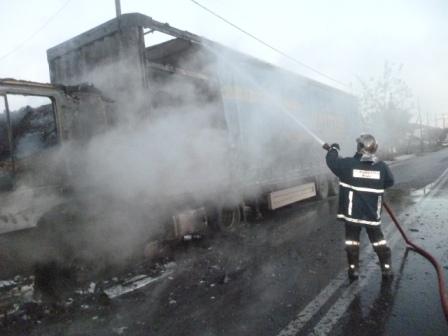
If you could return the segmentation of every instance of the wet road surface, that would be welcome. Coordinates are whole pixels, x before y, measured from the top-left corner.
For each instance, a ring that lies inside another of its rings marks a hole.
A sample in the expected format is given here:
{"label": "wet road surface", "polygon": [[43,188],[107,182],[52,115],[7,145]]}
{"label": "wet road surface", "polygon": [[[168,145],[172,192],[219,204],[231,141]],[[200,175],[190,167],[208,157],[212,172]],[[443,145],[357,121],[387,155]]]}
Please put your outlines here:
{"label": "wet road surface", "polygon": [[[162,260],[156,265],[146,265],[144,261],[133,267],[100,279],[94,279],[84,287],[67,294],[63,303],[54,307],[33,298],[33,277],[25,274],[10,280],[16,284],[0,283],[1,302],[16,302],[12,314],[1,320],[0,335],[308,335],[446,335],[448,331],[441,309],[437,288],[435,272],[429,263],[411,251],[406,254],[404,243],[390,222],[384,214],[384,230],[393,250],[394,281],[381,284],[379,265],[364,234],[362,242],[361,265],[362,277],[352,285],[346,280],[343,226],[334,221],[336,201],[334,197],[320,202],[306,202],[265,214],[264,221],[252,221],[236,232],[185,244],[177,248],[168,260]],[[418,156],[392,165],[398,185],[386,196],[414,241],[437,256],[444,267],[448,267],[447,217],[448,185],[443,178],[438,185],[428,186],[439,178],[448,166],[448,150]],[[120,289],[148,282],[141,288],[110,299],[104,296],[104,288]]]}
{"label": "wet road surface", "polygon": [[[381,281],[375,256],[370,253],[364,277],[360,281],[349,286],[332,308],[326,315],[320,318],[307,332],[318,335],[446,335],[448,331],[448,325],[445,320],[441,306],[437,283],[437,278],[435,270],[429,262],[414,251],[406,249],[404,241],[394,228],[389,233],[389,242],[393,250],[393,263],[395,270],[395,276],[393,281]],[[448,237],[447,233],[448,203],[448,169],[437,184],[411,194],[417,204],[402,212],[401,221],[405,227],[410,239],[436,257],[444,268],[446,277],[448,266]],[[337,309],[343,304],[345,310]],[[373,273],[368,272],[373,265]]]}

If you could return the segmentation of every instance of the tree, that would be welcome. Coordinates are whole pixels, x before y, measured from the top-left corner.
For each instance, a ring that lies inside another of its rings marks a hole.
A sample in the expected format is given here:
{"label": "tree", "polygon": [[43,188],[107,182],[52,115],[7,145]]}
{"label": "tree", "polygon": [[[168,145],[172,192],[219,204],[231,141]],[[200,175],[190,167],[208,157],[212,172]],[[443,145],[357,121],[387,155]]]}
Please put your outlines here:
{"label": "tree", "polygon": [[407,140],[412,129],[410,121],[415,110],[415,105],[413,96],[409,87],[401,77],[402,66],[392,65],[386,62],[382,76],[378,78],[370,78],[367,82],[360,79],[361,91],[359,96],[361,112],[364,118],[366,131],[374,133],[382,144],[382,149],[390,151],[407,146]]}

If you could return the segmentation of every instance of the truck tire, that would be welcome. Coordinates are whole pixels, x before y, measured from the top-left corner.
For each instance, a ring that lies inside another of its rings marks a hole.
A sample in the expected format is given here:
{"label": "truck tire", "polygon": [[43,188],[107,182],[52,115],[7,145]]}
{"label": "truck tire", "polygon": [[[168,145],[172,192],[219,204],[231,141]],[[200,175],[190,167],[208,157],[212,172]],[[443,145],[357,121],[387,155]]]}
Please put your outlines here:
{"label": "truck tire", "polygon": [[241,222],[241,210],[239,206],[237,206],[230,208],[223,208],[219,209],[217,215],[214,219],[211,224],[212,228],[217,231],[224,232],[233,232],[240,226]]}
{"label": "truck tire", "polygon": [[315,179],[316,188],[316,196],[318,200],[326,199],[329,195],[329,184],[328,179],[324,176],[320,176]]}

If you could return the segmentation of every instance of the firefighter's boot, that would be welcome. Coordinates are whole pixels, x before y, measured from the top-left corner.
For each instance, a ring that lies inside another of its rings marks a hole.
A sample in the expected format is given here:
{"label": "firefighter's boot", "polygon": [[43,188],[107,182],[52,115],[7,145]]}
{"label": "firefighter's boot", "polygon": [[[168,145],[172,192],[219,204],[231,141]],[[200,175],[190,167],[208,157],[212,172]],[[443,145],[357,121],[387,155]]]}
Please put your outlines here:
{"label": "firefighter's boot", "polygon": [[391,262],[391,252],[390,248],[386,245],[382,245],[375,248],[376,253],[377,253],[381,268],[382,275],[383,279],[391,279],[393,278],[393,274]]}
{"label": "firefighter's boot", "polygon": [[355,246],[351,245],[353,246],[346,246],[347,257],[348,263],[348,276],[351,281],[357,280],[359,276],[359,246]]}

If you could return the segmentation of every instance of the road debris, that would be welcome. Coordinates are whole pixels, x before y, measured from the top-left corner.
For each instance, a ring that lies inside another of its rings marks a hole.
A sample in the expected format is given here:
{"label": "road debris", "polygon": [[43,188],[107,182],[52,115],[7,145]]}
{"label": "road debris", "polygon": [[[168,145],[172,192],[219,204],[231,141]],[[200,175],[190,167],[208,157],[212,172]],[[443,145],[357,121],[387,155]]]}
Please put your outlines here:
{"label": "road debris", "polygon": [[1,280],[0,283],[0,289],[5,289],[15,286],[17,283],[13,280]]}
{"label": "road debris", "polygon": [[168,276],[174,272],[172,270],[168,270],[157,277],[153,277],[144,275],[139,275],[127,280],[123,283],[107,288],[102,291],[106,294],[109,299],[112,299],[121,296],[142,288],[152,283],[162,279]]}
{"label": "road debris", "polygon": [[114,328],[112,329],[115,334],[120,335],[125,334],[123,333],[127,330],[125,329],[129,329],[127,327],[123,326],[124,327]]}

